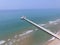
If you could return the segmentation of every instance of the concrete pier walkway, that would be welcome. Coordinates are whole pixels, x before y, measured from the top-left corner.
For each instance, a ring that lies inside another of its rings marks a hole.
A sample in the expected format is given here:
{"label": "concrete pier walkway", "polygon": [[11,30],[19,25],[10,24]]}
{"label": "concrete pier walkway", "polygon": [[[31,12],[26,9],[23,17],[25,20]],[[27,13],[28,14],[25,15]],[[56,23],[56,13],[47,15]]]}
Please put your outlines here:
{"label": "concrete pier walkway", "polygon": [[26,21],[40,29],[51,35],[59,40],[60,40],[60,37],[56,34],[55,34],[47,29],[39,25],[32,21],[28,19],[24,16],[22,16],[21,19]]}

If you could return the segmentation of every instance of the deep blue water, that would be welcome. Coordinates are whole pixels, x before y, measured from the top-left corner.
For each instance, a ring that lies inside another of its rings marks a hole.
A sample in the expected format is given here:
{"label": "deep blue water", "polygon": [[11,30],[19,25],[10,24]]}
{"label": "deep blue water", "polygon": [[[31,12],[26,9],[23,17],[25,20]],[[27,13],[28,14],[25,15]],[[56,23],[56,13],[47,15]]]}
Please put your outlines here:
{"label": "deep blue water", "polygon": [[45,23],[49,21],[50,20],[54,20],[58,18],[60,18],[60,10],[56,9],[35,9],[37,10],[32,9],[34,10],[30,9],[28,10],[6,10],[0,11],[0,39],[2,39],[6,37],[10,37],[8,36],[11,35],[15,33],[16,32],[20,31],[24,31],[24,28],[26,30],[28,28],[32,26],[33,25],[31,25],[28,23],[20,19],[21,16],[25,16],[29,19],[37,23]]}

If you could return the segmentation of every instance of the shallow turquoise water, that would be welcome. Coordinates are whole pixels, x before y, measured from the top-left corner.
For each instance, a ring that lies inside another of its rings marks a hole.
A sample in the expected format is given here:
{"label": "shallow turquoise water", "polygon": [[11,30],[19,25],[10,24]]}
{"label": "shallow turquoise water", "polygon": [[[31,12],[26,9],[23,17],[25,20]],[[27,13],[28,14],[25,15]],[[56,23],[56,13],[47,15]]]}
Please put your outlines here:
{"label": "shallow turquoise water", "polygon": [[[15,35],[15,33],[20,31],[20,33],[26,30],[28,30],[28,28],[33,27],[30,29],[34,29],[36,27],[34,27],[30,24],[20,19],[20,17],[24,15],[25,16],[29,19],[39,24],[46,23],[51,20],[56,20],[54,19],[60,18],[60,10],[52,9],[38,9],[40,10],[37,9],[35,10],[6,10],[0,11],[0,40],[7,38],[9,38],[11,36]],[[42,42],[40,43],[44,42],[44,40],[48,39],[50,36],[44,32],[42,31],[38,31],[34,33],[33,35],[34,39],[37,39],[34,41],[38,43],[39,42]],[[39,39],[40,39],[40,40],[39,41]]]}

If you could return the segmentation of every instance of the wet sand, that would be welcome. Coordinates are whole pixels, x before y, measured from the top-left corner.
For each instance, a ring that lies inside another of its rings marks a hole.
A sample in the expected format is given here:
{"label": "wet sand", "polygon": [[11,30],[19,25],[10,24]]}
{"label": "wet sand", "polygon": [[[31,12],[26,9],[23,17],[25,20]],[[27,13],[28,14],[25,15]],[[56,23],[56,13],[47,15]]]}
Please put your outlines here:
{"label": "wet sand", "polygon": [[32,40],[31,36],[29,36],[25,38],[20,40],[18,38],[16,41],[13,45],[28,45],[32,44]]}
{"label": "wet sand", "polygon": [[[59,40],[55,38],[51,40],[50,38],[50,42],[49,40],[45,45],[60,45],[60,40]],[[58,35],[60,36],[60,31]]]}
{"label": "wet sand", "polygon": [[[48,28],[49,29],[53,32],[60,36],[60,19],[57,20],[52,22],[53,21],[50,22],[46,25]],[[54,37],[53,37],[47,41],[44,45],[60,45],[60,40],[59,40]]]}
{"label": "wet sand", "polygon": [[[1,45],[32,45],[33,39],[32,34],[33,30],[30,30],[28,31],[18,35],[16,35],[12,38],[7,40],[2,40],[1,43],[0,41]],[[31,33],[31,34],[30,35],[30,33]],[[5,41],[5,42],[4,43],[4,41]]]}
{"label": "wet sand", "polygon": [[[32,35],[34,31],[32,30],[28,30],[30,31],[24,32],[21,34],[21,33],[17,35],[17,33],[14,37],[13,35],[13,38],[10,39],[10,38],[4,41],[7,41],[3,44],[0,45],[33,45],[34,41],[37,41],[33,39],[33,35]],[[51,23],[51,22],[44,25],[42,26],[47,26],[44,28],[51,29],[52,32],[57,31],[55,32],[59,31],[60,27],[60,21],[58,22],[53,21],[56,23]],[[40,44],[37,45],[41,45],[41,42],[44,44],[45,45],[59,45],[60,41],[60,40],[56,39],[52,39],[54,40],[46,41],[43,43],[42,41],[38,43]],[[58,35],[60,36],[60,32]],[[38,39],[40,40],[42,39]],[[36,29],[36,31],[37,31],[37,30]],[[46,43],[45,44],[45,42],[46,42]],[[35,43],[35,45],[36,45],[36,44]]]}

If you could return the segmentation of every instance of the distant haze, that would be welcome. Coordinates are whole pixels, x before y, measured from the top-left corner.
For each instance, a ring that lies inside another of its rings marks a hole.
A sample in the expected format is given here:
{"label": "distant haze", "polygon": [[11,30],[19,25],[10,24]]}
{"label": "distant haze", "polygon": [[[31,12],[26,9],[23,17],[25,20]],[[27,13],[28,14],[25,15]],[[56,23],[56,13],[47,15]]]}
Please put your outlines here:
{"label": "distant haze", "polygon": [[53,8],[60,8],[60,0],[0,0],[0,10],[4,10],[17,9],[42,9],[40,8],[45,9],[48,8],[46,9]]}

